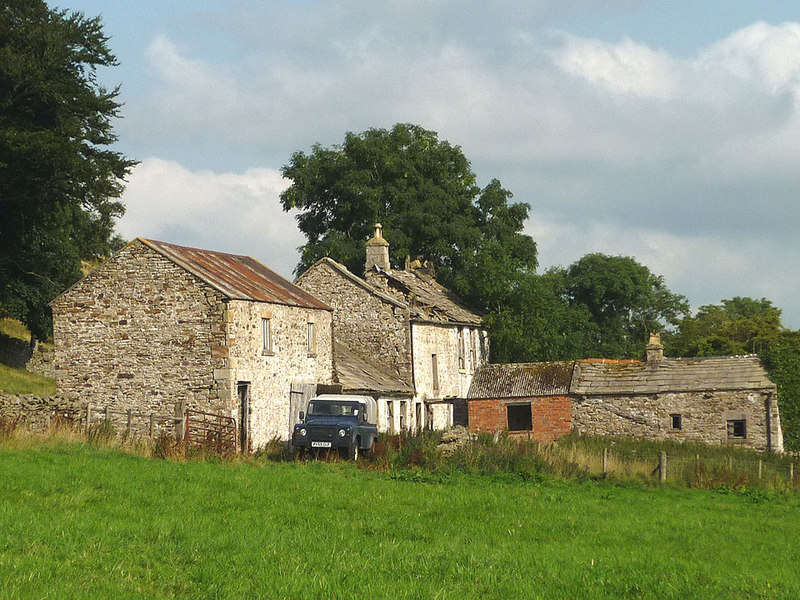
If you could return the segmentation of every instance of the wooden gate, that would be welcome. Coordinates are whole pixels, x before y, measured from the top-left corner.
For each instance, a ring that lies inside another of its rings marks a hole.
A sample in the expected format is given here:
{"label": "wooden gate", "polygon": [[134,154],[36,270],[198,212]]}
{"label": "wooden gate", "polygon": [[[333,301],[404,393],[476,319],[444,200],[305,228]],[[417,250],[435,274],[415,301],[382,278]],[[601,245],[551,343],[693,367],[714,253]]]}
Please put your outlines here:
{"label": "wooden gate", "polygon": [[236,419],[224,415],[193,410],[186,410],[186,421],[185,444],[209,452],[220,454],[235,454],[237,449],[237,432]]}

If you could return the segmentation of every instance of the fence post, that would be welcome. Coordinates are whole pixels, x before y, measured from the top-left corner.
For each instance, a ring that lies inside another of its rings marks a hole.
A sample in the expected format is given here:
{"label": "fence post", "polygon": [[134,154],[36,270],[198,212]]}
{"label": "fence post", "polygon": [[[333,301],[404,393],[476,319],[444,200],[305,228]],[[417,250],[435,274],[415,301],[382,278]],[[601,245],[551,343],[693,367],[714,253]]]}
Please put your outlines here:
{"label": "fence post", "polygon": [[759,459],[758,462],[758,478],[759,480],[762,479],[762,459]]}
{"label": "fence post", "polygon": [[149,416],[149,436],[151,440],[152,441],[154,437],[154,413],[151,412]]}
{"label": "fence post", "polygon": [[175,425],[176,435],[176,439],[178,442],[182,441],[185,435],[186,419],[186,405],[185,401],[180,401],[175,404],[175,417],[176,421]]}
{"label": "fence post", "polygon": [[729,456],[728,459],[727,464],[728,462],[728,470],[732,470],[733,466],[732,463],[733,461],[731,456]]}
{"label": "fence post", "polygon": [[666,482],[667,470],[666,472],[667,464],[667,456],[666,452],[662,451],[659,454],[659,482]]}
{"label": "fence post", "polygon": [[608,459],[608,448],[604,446],[603,450],[602,459],[602,473],[605,474],[607,473]]}
{"label": "fence post", "polygon": [[108,423],[109,421],[109,409],[108,405],[106,405],[104,411],[104,419],[105,423]]}
{"label": "fence post", "polygon": [[700,455],[698,452],[695,456],[695,466],[696,476],[699,476],[700,472]]}
{"label": "fence post", "polygon": [[789,481],[793,483],[794,477],[794,464],[792,461],[789,465]]}
{"label": "fence post", "polygon": [[132,423],[132,409],[128,408],[127,411],[126,436],[130,436]]}
{"label": "fence post", "polygon": [[90,429],[92,412],[92,408],[91,404],[87,404],[87,410],[86,431],[88,435]]}

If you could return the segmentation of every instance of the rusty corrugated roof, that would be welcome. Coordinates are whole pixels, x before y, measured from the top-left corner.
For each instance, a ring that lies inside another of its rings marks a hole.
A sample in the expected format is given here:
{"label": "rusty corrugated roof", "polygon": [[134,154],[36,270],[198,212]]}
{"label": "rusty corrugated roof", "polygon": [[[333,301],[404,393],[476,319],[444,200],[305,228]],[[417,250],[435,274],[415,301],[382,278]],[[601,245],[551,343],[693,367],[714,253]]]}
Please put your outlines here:
{"label": "rusty corrugated roof", "polygon": [[482,399],[568,395],[570,386],[574,363],[573,361],[559,362],[494,364],[487,364],[476,370],[467,395],[468,399]]}
{"label": "rusty corrugated roof", "polygon": [[194,248],[159,241],[137,238],[142,243],[191,273],[226,296],[231,299],[258,301],[308,308],[331,310],[328,306],[307,292],[276,273],[252,257]]}

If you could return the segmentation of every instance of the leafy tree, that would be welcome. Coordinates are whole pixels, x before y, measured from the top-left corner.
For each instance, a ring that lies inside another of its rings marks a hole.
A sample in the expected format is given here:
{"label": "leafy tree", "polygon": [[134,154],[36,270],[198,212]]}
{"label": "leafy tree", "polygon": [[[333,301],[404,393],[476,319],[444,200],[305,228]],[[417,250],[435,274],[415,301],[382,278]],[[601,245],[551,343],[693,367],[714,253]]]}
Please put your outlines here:
{"label": "leafy tree", "polygon": [[107,147],[117,140],[110,121],[119,113],[118,89],[106,90],[96,80],[96,67],[116,65],[99,18],[86,18],[82,13],[51,9],[41,0],[7,0],[0,9],[0,312],[23,321],[37,339],[45,339],[52,327],[47,304],[54,296],[79,278],[81,260],[92,260],[109,253],[115,218],[123,214],[123,205],[116,199],[122,194],[122,181],[135,163]]}
{"label": "leafy tree", "polygon": [[755,300],[750,298],[736,297],[730,300],[724,300],[718,305],[708,305],[700,307],[695,316],[680,320],[678,332],[667,342],[667,351],[678,356],[716,356],[758,353],[769,346],[784,329],[781,323],[781,311],[766,299]]}
{"label": "leafy tree", "polygon": [[492,359],[496,362],[520,362],[564,360],[580,358],[590,355],[593,341],[597,336],[597,327],[592,321],[589,311],[583,306],[570,304],[564,293],[565,285],[563,269],[551,269],[542,275],[528,274],[521,276],[502,306],[486,315],[485,321],[492,333]]}
{"label": "leafy tree", "polygon": [[[356,274],[363,270],[364,245],[375,222],[382,222],[394,267],[401,267],[407,255],[424,258],[435,264],[443,281],[452,282],[456,273],[467,265],[475,266],[482,252],[536,268],[536,248],[532,239],[519,233],[530,209],[527,204],[507,204],[511,195],[494,179],[483,191],[478,187],[469,162],[459,147],[438,139],[436,133],[411,124],[397,124],[390,129],[371,129],[359,134],[347,133],[342,144],[328,149],[316,144],[310,153],[295,152],[281,173],[293,183],[280,196],[284,210],[299,209],[298,224],[307,239],[296,272],[300,273],[326,254],[341,262]],[[522,253],[517,257],[506,256],[511,251]]]}
{"label": "leafy tree", "polygon": [[680,316],[688,313],[689,307],[685,297],[670,292],[664,282],[663,277],[652,274],[649,269],[630,257],[614,256],[596,253],[586,255],[566,269],[564,276],[565,292],[572,306],[586,308],[595,327],[594,340],[583,352],[602,357],[634,357],[642,354],[648,332],[662,331],[677,324]]}

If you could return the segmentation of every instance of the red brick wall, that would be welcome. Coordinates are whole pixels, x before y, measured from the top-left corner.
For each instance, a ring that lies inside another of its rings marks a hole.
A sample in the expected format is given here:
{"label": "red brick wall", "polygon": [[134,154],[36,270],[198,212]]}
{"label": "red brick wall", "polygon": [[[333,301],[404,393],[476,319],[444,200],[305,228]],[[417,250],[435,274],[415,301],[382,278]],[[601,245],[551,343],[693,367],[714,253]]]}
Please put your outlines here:
{"label": "red brick wall", "polygon": [[515,404],[526,402],[531,402],[532,430],[509,432],[512,436],[520,436],[539,441],[551,441],[569,433],[571,424],[570,416],[571,412],[570,399],[565,396],[504,399],[472,399],[468,401],[469,419],[469,427],[472,432],[490,432],[506,430],[508,426],[506,405],[510,403]]}

